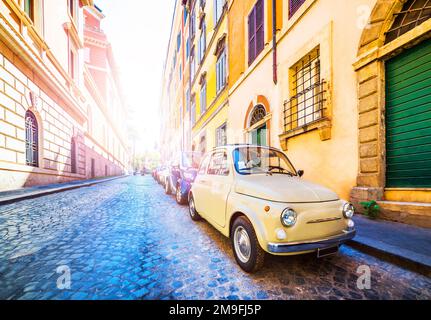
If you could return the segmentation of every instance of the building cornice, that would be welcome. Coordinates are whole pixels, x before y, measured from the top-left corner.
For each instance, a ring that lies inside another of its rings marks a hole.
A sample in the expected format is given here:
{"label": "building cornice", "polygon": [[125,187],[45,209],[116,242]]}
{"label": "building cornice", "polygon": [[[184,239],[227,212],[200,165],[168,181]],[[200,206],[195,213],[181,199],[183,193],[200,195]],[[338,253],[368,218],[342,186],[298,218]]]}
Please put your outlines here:
{"label": "building cornice", "polygon": [[110,44],[109,43],[108,41],[99,40],[94,38],[94,37],[85,36],[84,39],[84,43],[87,44],[91,44],[91,45],[99,47],[104,49],[108,48]]}

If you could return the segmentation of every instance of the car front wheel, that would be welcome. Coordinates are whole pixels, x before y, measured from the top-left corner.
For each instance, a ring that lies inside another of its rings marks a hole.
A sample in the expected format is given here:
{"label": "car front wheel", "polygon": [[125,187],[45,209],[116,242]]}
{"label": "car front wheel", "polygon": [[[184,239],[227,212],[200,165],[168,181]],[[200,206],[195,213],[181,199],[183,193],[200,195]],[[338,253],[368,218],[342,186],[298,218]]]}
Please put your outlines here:
{"label": "car front wheel", "polygon": [[243,270],[250,273],[258,271],[264,264],[265,253],[262,249],[259,244],[253,227],[249,220],[245,217],[241,216],[234,221],[231,233],[231,242],[235,258],[237,262]]}
{"label": "car front wheel", "polygon": [[194,199],[192,195],[190,195],[189,202],[189,212],[190,216],[193,221],[197,221],[201,220],[201,217],[196,210],[195,205]]}
{"label": "car front wheel", "polygon": [[182,193],[181,186],[179,185],[177,185],[176,190],[176,202],[181,205],[184,205],[186,201],[184,200],[186,200],[183,195]]}

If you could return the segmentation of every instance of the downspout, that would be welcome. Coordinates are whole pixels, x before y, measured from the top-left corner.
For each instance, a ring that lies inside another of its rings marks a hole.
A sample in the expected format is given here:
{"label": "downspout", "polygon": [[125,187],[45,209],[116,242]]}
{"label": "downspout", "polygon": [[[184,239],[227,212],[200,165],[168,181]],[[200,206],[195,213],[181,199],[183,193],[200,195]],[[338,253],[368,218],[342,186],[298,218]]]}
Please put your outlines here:
{"label": "downspout", "polygon": [[273,0],[272,3],[272,33],[273,43],[272,47],[273,51],[273,80],[274,84],[277,84],[278,79],[277,74],[277,41],[276,34],[277,30],[276,17],[277,12],[276,11],[276,0]]}

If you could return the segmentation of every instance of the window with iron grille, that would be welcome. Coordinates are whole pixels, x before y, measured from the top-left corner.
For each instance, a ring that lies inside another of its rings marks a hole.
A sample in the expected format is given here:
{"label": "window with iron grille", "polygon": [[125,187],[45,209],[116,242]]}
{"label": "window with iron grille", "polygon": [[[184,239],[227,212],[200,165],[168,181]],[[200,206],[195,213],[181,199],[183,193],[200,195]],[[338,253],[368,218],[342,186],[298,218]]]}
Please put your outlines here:
{"label": "window with iron grille", "polygon": [[264,4],[263,0],[258,0],[248,17],[248,46],[249,54],[248,58],[249,62],[249,65],[253,63],[257,56],[263,51],[264,47]]}
{"label": "window with iron grille", "polygon": [[319,49],[316,49],[305,57],[291,69],[291,76],[292,96],[289,101],[285,101],[284,112],[285,133],[298,127],[303,127],[316,121],[323,117],[324,105],[324,81],[321,80],[320,71],[320,58]]}
{"label": "window with iron grille", "polygon": [[38,140],[38,124],[35,115],[31,111],[27,111],[25,115],[25,134],[26,156],[26,164],[29,166],[38,167],[38,153],[39,149]]}
{"label": "window with iron grille", "polygon": [[431,0],[408,0],[403,6],[402,10],[398,13],[396,13],[396,17],[393,24],[390,29],[386,34],[386,38],[385,42],[388,43],[392,41],[416,27],[431,18]]}
{"label": "window with iron grille", "polygon": [[218,94],[225,86],[226,84],[227,73],[226,70],[226,53],[225,49],[223,49],[220,54],[216,63],[216,89]]}
{"label": "window with iron grille", "polygon": [[291,18],[299,9],[305,1],[306,0],[289,0],[289,18]]}
{"label": "window with iron grille", "polygon": [[223,146],[227,144],[227,124],[225,123],[216,129],[216,146]]}

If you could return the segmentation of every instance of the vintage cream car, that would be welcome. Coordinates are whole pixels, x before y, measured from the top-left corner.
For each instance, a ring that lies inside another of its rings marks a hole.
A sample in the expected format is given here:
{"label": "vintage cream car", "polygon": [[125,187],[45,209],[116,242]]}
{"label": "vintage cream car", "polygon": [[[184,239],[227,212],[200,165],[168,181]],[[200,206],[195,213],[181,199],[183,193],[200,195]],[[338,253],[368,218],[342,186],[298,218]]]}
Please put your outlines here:
{"label": "vintage cream car", "polygon": [[236,260],[243,270],[250,272],[258,270],[263,264],[265,253],[277,255],[287,255],[314,252],[320,257],[337,252],[340,245],[356,236],[354,224],[351,219],[354,213],[353,205],[338,198],[335,193],[323,187],[301,179],[304,171],[296,171],[285,154],[274,148],[246,145],[230,145],[214,149],[204,157],[194,183],[189,194],[189,213],[193,220],[205,219],[223,234],[230,238]]}

